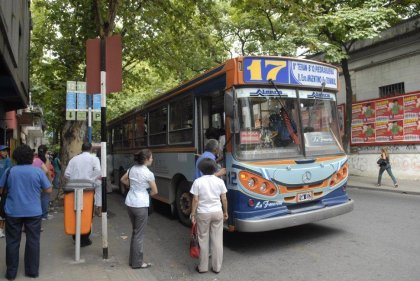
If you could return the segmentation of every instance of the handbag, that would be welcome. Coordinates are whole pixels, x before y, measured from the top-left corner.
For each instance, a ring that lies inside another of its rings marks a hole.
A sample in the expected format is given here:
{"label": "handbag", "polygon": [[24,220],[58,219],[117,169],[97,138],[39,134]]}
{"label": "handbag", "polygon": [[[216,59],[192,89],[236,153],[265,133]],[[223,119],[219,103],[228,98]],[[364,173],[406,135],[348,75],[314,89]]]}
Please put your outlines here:
{"label": "handbag", "polygon": [[198,240],[197,228],[197,224],[195,222],[192,226],[191,230],[190,245],[190,256],[194,258],[199,258],[200,254],[200,248]]}
{"label": "handbag", "polygon": [[8,193],[7,190],[8,187],[7,186],[8,179],[10,172],[11,168],[6,171],[6,177],[4,186],[2,191],[0,203],[0,217],[5,218],[6,214],[5,213],[5,205]]}
{"label": "handbag", "polygon": [[379,160],[378,158],[377,164],[380,166],[386,166],[387,165],[387,161],[385,159],[381,158]]}

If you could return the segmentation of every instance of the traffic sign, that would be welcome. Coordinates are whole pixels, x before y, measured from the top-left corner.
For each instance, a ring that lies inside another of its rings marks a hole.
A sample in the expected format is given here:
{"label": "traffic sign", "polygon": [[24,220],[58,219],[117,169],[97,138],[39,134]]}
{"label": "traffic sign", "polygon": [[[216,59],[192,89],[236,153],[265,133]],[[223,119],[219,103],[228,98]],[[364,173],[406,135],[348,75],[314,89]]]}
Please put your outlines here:
{"label": "traffic sign", "polygon": [[76,108],[76,93],[72,92],[67,92],[66,99],[66,110],[75,110]]}
{"label": "traffic sign", "polygon": [[101,112],[94,111],[93,114],[93,120],[96,121],[101,121]]}
{"label": "traffic sign", "polygon": [[66,111],[66,120],[76,120],[76,112],[74,111]]}
{"label": "traffic sign", "polygon": [[75,92],[77,88],[76,83],[76,81],[67,81],[67,91],[70,92]]}
{"label": "traffic sign", "polygon": [[96,110],[100,110],[101,108],[101,94],[94,94],[93,97],[93,109]]}
{"label": "traffic sign", "polygon": [[86,98],[86,93],[77,93],[77,109],[80,110],[85,110],[87,109]]}
{"label": "traffic sign", "polygon": [[77,120],[80,121],[85,121],[87,116],[87,112],[85,111],[78,111],[77,114]]}

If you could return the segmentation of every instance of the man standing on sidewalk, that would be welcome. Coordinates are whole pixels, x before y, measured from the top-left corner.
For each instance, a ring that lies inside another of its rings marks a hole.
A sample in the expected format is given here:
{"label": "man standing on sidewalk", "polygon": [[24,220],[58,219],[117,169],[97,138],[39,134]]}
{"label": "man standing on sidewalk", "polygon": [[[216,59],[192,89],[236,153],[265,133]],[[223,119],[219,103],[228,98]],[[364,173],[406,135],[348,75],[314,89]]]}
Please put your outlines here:
{"label": "man standing on sidewalk", "polygon": [[[101,169],[99,159],[91,154],[92,145],[89,143],[84,143],[82,146],[82,153],[74,157],[70,160],[68,165],[65,171],[65,178],[72,180],[87,180],[94,181],[101,178]],[[92,244],[92,242],[89,237],[90,233],[89,234],[81,235],[81,247],[88,246]]]}

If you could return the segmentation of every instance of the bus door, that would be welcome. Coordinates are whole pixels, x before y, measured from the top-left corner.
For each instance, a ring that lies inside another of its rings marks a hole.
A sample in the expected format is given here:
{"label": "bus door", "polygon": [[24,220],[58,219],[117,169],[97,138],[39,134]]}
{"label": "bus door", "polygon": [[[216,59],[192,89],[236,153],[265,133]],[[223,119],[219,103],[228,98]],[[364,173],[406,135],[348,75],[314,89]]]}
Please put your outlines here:
{"label": "bus door", "polygon": [[[198,147],[198,151],[201,155],[204,151],[205,145],[209,138],[215,138],[219,141],[221,135],[224,135],[224,123],[225,118],[223,106],[223,95],[218,94],[216,95],[206,96],[200,98],[198,115],[199,115],[198,130],[199,134],[198,137],[199,143]],[[223,153],[223,151],[220,152]]]}

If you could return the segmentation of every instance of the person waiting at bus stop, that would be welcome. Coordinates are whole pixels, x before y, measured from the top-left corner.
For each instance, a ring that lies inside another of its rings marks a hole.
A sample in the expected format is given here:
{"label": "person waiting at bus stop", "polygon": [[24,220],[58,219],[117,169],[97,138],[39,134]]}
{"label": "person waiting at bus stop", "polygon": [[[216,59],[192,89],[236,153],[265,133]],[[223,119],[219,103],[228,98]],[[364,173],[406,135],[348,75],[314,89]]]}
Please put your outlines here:
{"label": "person waiting at bus stop", "polygon": [[[73,180],[84,180],[95,181],[101,178],[101,169],[99,159],[95,156],[91,155],[92,145],[89,143],[83,143],[82,148],[82,153],[72,158],[69,162],[64,175],[66,179]],[[81,247],[90,246],[92,242],[89,237],[90,233],[81,235]]]}
{"label": "person waiting at bus stop", "polygon": [[193,196],[191,216],[192,224],[197,223],[198,239],[200,247],[199,265],[196,268],[196,272],[203,273],[208,271],[209,257],[209,243],[211,243],[212,254],[211,257],[212,271],[216,273],[220,272],[223,260],[223,221],[228,220],[227,200],[226,196],[227,190],[223,180],[214,175],[218,166],[213,159],[205,158],[200,161],[198,166],[203,176],[195,180],[191,188],[190,192]]}
{"label": "person waiting at bus stop", "polygon": [[[219,151],[219,142],[215,139],[209,139],[205,146],[204,153],[197,159],[196,164],[195,175],[195,179],[196,179],[202,176],[203,174],[199,168],[199,164],[202,160],[207,158],[211,159],[215,161]],[[224,168],[220,168],[222,169],[216,170],[214,175],[218,177],[224,176],[226,173],[226,169]]]}
{"label": "person waiting at bus stop", "polygon": [[40,251],[41,219],[42,215],[41,198],[41,193],[50,193],[52,189],[51,183],[44,172],[42,170],[32,166],[33,158],[33,151],[28,145],[21,145],[14,150],[13,157],[17,165],[10,168],[8,176],[5,172],[0,180],[0,193],[3,188],[7,188],[8,195],[5,203],[6,225],[6,279],[10,280],[14,280],[17,274],[19,261],[19,251],[23,227],[25,228],[26,236],[26,241],[24,258],[25,276],[35,278],[39,277]]}

